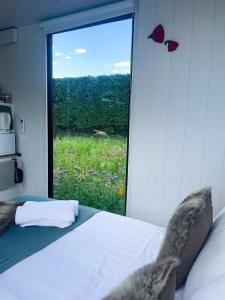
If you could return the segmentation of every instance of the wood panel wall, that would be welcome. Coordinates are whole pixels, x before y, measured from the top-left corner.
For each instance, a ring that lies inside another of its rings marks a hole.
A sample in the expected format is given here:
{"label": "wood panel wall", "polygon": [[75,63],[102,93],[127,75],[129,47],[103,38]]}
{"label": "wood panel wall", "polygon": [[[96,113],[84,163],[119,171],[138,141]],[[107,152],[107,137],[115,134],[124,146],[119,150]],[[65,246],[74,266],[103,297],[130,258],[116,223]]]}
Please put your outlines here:
{"label": "wood panel wall", "polygon": [[[22,158],[18,161],[24,170],[24,182],[15,188],[0,192],[0,198],[5,197],[9,198],[19,194],[24,194],[47,195],[48,178],[47,153],[47,108],[46,57],[46,41],[45,36],[38,24],[33,26],[22,27],[18,29],[18,43],[0,47],[0,87],[8,92],[12,92],[13,98],[13,109],[15,113],[15,122],[17,125],[17,139],[18,149],[22,154]],[[25,121],[25,138],[20,139],[21,131],[19,127],[19,121],[22,117]]]}
{"label": "wood panel wall", "polygon": [[[217,213],[225,204],[225,39],[225,0],[149,0],[140,0],[135,26],[132,102],[131,111],[131,128],[129,166],[128,215],[162,225],[166,224],[172,212],[180,201],[189,193],[205,186],[212,186],[213,192],[214,212]],[[169,54],[164,46],[147,39],[148,34],[160,23],[164,26],[167,39],[174,39],[180,43],[179,49]]]}

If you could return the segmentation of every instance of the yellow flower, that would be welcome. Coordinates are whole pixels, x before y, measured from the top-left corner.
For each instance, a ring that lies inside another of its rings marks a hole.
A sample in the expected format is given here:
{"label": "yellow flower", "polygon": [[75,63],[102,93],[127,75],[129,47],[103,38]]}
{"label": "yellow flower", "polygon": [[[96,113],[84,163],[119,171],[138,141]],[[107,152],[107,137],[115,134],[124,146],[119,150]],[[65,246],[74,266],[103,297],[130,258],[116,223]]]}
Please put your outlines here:
{"label": "yellow flower", "polygon": [[119,196],[123,196],[125,191],[124,192],[124,188],[118,188],[116,191],[116,195]]}

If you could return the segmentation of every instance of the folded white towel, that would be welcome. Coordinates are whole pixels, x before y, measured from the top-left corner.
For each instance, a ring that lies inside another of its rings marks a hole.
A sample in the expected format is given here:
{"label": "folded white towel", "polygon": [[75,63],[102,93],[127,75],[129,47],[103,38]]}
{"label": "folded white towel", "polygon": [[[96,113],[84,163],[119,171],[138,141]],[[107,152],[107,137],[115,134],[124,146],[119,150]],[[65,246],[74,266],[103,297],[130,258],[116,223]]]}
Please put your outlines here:
{"label": "folded white towel", "polygon": [[63,228],[70,226],[75,220],[75,216],[78,216],[78,212],[79,202],[75,200],[55,200],[51,201],[43,202],[27,201],[23,206],[19,206],[16,211],[15,219],[15,223],[23,227],[30,226],[52,226],[56,227]]}

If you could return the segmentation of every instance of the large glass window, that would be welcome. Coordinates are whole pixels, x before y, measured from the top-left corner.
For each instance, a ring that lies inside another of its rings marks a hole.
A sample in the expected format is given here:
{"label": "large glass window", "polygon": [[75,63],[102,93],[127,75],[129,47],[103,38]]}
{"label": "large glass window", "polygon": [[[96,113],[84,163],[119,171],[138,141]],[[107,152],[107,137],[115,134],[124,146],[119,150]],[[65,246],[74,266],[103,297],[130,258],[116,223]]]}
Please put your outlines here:
{"label": "large glass window", "polygon": [[128,18],[123,20],[115,21],[52,35],[52,76],[51,80],[53,124],[53,150],[51,154],[53,163],[53,197],[59,199],[77,199],[81,204],[124,215],[125,211],[127,172],[127,152],[129,120],[130,82],[132,29],[132,19]]}

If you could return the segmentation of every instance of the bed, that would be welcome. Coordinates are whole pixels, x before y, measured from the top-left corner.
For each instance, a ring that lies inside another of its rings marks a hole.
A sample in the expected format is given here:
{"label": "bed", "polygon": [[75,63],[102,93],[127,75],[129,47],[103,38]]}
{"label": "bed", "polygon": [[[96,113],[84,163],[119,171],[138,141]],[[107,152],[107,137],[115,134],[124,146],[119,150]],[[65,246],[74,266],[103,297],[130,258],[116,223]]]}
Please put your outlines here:
{"label": "bed", "polygon": [[[98,300],[108,295],[110,291],[136,270],[145,265],[155,261],[166,232],[165,228],[141,221],[101,211],[95,211],[87,207],[80,211],[79,219],[75,222],[74,228],[70,228],[66,234],[59,235],[45,245],[41,243],[37,243],[41,247],[26,257],[19,256],[19,248],[12,246],[15,256],[20,258],[1,271],[2,257],[8,254],[4,251],[2,242],[7,236],[11,228],[4,235],[0,236],[0,298],[6,300]],[[175,293],[175,300],[224,300],[225,291],[225,207],[214,220],[209,234],[200,252],[194,262],[187,277],[185,284]],[[48,198],[33,197],[17,198],[18,201],[31,199],[37,201],[46,201]],[[25,238],[21,238],[19,243],[27,247]]]}
{"label": "bed", "polygon": [[[8,300],[46,300],[70,300],[74,299],[85,300],[96,300],[101,299],[105,296],[124,279],[135,270],[155,260],[165,233],[165,229],[148,223],[121,216],[106,212],[98,212],[82,224],[35,253],[17,263],[0,274],[0,291],[1,299]],[[182,300],[183,288],[176,292],[176,300]]]}

